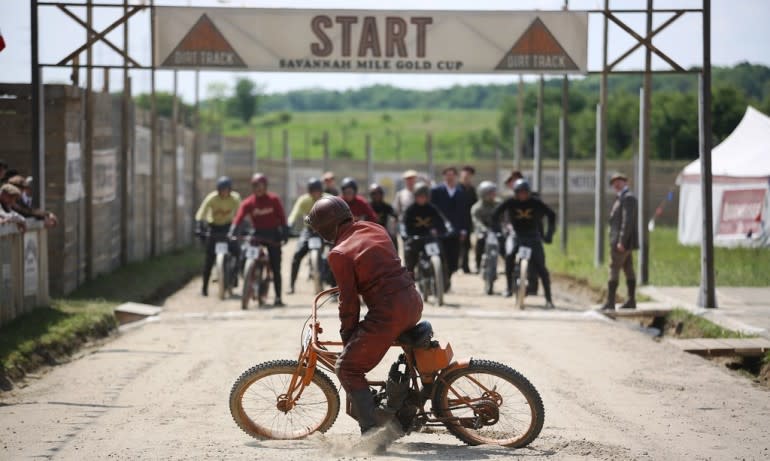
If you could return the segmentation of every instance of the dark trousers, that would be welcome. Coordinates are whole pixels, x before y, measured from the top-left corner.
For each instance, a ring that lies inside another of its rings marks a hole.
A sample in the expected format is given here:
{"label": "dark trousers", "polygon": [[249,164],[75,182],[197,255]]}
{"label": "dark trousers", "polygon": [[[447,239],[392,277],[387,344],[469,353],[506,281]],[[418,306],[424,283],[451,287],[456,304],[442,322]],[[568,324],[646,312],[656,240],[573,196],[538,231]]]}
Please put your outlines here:
{"label": "dark trousers", "polygon": [[483,236],[478,236],[476,240],[475,251],[475,260],[477,272],[481,270],[481,263],[482,257],[485,251],[486,232]]}
{"label": "dark trousers", "polygon": [[526,246],[532,248],[532,253],[529,261],[528,276],[530,283],[533,278],[542,280],[545,294],[546,300],[551,301],[551,292],[550,275],[546,265],[544,249],[541,241],[521,241],[517,239],[513,252],[505,257],[505,261],[506,275],[509,282],[513,280],[515,268],[515,261],[517,252],[520,245]]}
{"label": "dark trousers", "polygon": [[[460,257],[461,267],[464,272],[470,272],[469,261],[469,255],[471,247],[470,234],[464,240],[460,242]],[[478,270],[478,264],[477,267]]]}
{"label": "dark trousers", "polygon": [[302,259],[306,256],[309,251],[308,241],[311,235],[311,232],[304,228],[299,237],[297,243],[297,247],[292,260],[291,277],[291,287],[295,287],[296,280]]}
{"label": "dark trousers", "polygon": [[370,306],[364,319],[358,323],[336,363],[335,370],[344,389],[349,393],[369,388],[365,374],[373,369],[381,361],[396,339],[400,334],[415,326],[420,319],[423,306],[421,297],[413,285],[406,289],[382,296],[378,300],[377,304]]}
{"label": "dark trousers", "polygon": [[270,268],[272,272],[275,293],[276,299],[281,299],[282,281],[281,269],[282,259],[281,234],[279,229],[267,229],[263,230],[255,230],[253,234],[254,236],[267,241],[271,243],[265,245],[268,252]]}
{"label": "dark trousers", "polygon": [[443,239],[444,258],[447,266],[447,270],[449,277],[457,271],[459,265],[460,249],[461,243],[458,235],[451,235],[453,236],[448,236]]}

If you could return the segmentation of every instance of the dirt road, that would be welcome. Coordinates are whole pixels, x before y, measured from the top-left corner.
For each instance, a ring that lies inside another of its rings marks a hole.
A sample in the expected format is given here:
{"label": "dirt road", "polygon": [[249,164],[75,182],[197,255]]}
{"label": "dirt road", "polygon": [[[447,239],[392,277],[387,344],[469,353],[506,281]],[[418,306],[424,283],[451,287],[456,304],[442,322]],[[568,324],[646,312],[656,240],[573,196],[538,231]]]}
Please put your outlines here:
{"label": "dirt road", "polygon": [[[545,402],[546,420],[542,435],[527,449],[515,451],[491,447],[467,448],[445,432],[412,434],[396,442],[381,459],[474,460],[522,458],[541,459],[770,459],[770,393],[723,369],[591,313],[577,311],[578,305],[548,313],[537,308],[516,314],[502,297],[482,297],[476,276],[457,275],[446,308],[426,307],[424,318],[431,319],[438,337],[450,340],[457,355],[499,360],[519,370],[537,386]],[[70,363],[55,368],[0,401],[0,459],[240,459],[281,460],[352,459],[347,450],[356,440],[356,425],[343,414],[328,434],[296,442],[255,441],[242,433],[230,418],[227,401],[231,384],[242,371],[256,363],[272,359],[297,357],[301,326],[308,312],[309,291],[287,298],[288,308],[241,312],[238,299],[220,302],[198,296],[200,280],[195,280],[166,301],[165,310],[158,320],[124,332],[100,347],[91,348]],[[322,315],[328,331],[337,331],[334,311]],[[372,375],[383,376],[390,359]],[[569,299],[561,298],[557,304],[565,305]]]}

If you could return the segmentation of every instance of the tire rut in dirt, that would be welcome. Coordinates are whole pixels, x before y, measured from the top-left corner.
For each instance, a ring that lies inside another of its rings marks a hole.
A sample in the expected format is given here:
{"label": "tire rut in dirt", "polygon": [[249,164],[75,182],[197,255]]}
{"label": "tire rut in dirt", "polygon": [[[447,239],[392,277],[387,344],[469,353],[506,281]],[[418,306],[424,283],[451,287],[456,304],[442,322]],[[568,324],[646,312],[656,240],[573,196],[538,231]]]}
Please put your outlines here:
{"label": "tire rut in dirt", "polygon": [[[446,408],[451,385],[458,379],[468,375],[490,375],[505,380],[516,388],[526,400],[530,408],[531,418],[528,426],[522,436],[511,440],[506,439],[496,442],[490,439],[474,435],[470,430],[457,423],[446,423],[445,425],[450,432],[460,440],[469,445],[494,444],[516,448],[525,447],[537,438],[544,424],[544,408],[542,400],[536,389],[525,377],[515,370],[500,363],[484,360],[472,360],[467,368],[453,371],[438,380],[432,404],[438,416],[449,417],[453,416],[451,410]],[[470,395],[470,399],[478,397]]]}
{"label": "tire rut in dirt", "polygon": [[255,366],[242,373],[231,388],[229,403],[231,414],[236,424],[246,433],[259,440],[270,439],[296,439],[305,437],[314,432],[326,432],[334,423],[338,416],[340,408],[340,397],[336,387],[330,378],[320,370],[315,370],[311,383],[316,385],[326,398],[327,406],[326,414],[321,422],[306,434],[302,434],[292,437],[278,437],[268,428],[263,427],[251,420],[243,408],[242,401],[244,394],[248,388],[261,379],[276,375],[285,375],[289,380],[298,368],[298,362],[294,360],[277,360],[263,363]]}

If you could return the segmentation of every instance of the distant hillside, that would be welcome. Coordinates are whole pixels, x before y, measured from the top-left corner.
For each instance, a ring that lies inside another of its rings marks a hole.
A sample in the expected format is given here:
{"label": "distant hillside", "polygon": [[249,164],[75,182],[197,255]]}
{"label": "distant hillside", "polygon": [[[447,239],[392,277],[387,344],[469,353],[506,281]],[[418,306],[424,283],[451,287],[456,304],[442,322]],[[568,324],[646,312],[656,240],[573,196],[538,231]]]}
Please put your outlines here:
{"label": "distant hillside", "polygon": [[[260,110],[264,112],[281,111],[326,111],[349,110],[414,109],[498,109],[504,99],[517,93],[517,83],[501,85],[480,85],[458,86],[433,90],[413,90],[384,85],[377,85],[359,89],[343,91],[309,89],[262,96],[260,102]],[[759,102],[770,101],[770,67],[745,63],[731,68],[716,67],[712,70],[714,87],[727,84],[741,89],[748,99]],[[653,77],[653,91],[695,92],[697,88],[697,77],[693,75],[660,74]],[[625,75],[616,75],[609,78],[609,88],[611,93],[620,92],[637,94],[641,84],[641,76]],[[594,75],[581,79],[571,80],[571,92],[596,97],[598,93],[600,77]],[[560,89],[561,79],[553,79],[546,82],[547,88]],[[536,84],[528,83],[526,91],[533,91]]]}

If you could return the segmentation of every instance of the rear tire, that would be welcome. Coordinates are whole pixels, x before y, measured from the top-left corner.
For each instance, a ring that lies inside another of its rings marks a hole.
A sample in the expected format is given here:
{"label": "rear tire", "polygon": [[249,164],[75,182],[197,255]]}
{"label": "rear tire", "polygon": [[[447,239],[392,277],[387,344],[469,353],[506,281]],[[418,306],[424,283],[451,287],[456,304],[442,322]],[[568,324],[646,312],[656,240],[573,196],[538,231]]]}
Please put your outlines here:
{"label": "rear tire", "polygon": [[254,296],[254,278],[255,260],[251,259],[246,262],[244,269],[243,284],[241,300],[241,306],[242,310],[247,310],[249,306],[250,301]]}
{"label": "rear tire", "polygon": [[[535,388],[525,377],[515,370],[500,363],[483,360],[471,360],[468,367],[453,371],[438,379],[432,403],[434,413],[439,417],[450,417],[471,418],[475,416],[488,420],[478,428],[468,427],[459,421],[444,423],[448,430],[460,440],[469,445],[489,444],[517,448],[525,447],[538,437],[544,423],[544,409],[541,397]],[[477,406],[472,409],[460,403],[463,397],[475,400]],[[501,394],[503,386],[509,388],[511,392]],[[500,381],[490,389],[492,380]],[[479,384],[485,382],[486,391]],[[513,425],[517,427],[501,427],[506,425]],[[522,416],[516,418],[513,412]]]}
{"label": "rear tire", "polygon": [[519,264],[519,274],[516,298],[516,307],[521,310],[525,309],[524,308],[524,300],[526,296],[528,281],[528,259],[522,259]]}
{"label": "rear tire", "polygon": [[323,284],[320,263],[321,254],[320,254],[319,250],[311,250],[310,255],[310,266],[311,276],[313,283],[314,290],[315,294],[320,293],[323,289]]}
{"label": "rear tire", "polygon": [[[287,391],[287,386],[298,367],[298,362],[293,360],[280,360],[259,364],[244,372],[232,386],[229,402],[230,411],[235,422],[244,432],[257,439],[279,439],[283,440],[300,439],[315,432],[325,433],[336,421],[340,408],[340,397],[335,385],[327,375],[316,368],[310,385],[304,389],[302,398],[298,400],[296,408],[303,406],[302,411],[293,411],[294,407],[286,412],[278,409],[278,396]],[[244,395],[251,389],[255,390],[256,396],[246,401],[250,404],[262,404],[264,408],[264,416],[255,409],[249,416],[244,408]],[[288,424],[296,424],[300,426],[296,431],[280,433],[281,422],[285,422],[283,430],[287,431]],[[311,421],[308,414],[314,410],[323,411],[315,420]],[[260,388],[267,387],[273,384],[273,377],[280,377],[273,387],[260,392]],[[263,386],[251,387],[262,380]]]}
{"label": "rear tire", "polygon": [[438,256],[431,256],[431,264],[433,268],[434,283],[435,291],[436,302],[438,306],[443,306],[444,302],[444,276],[441,258]]}
{"label": "rear tire", "polygon": [[224,300],[226,295],[227,289],[228,284],[226,279],[225,254],[217,254],[216,257],[215,269],[217,274],[218,296],[220,300]]}

